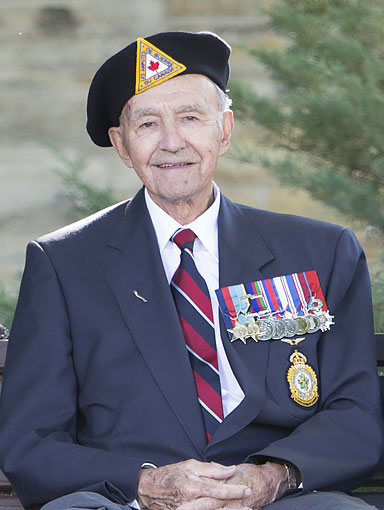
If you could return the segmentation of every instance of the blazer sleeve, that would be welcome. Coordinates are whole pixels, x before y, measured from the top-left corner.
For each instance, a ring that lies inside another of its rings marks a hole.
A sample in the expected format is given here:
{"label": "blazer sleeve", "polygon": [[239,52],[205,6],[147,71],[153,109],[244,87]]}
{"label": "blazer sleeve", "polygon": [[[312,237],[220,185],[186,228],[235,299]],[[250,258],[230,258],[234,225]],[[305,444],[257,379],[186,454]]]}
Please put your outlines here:
{"label": "blazer sleeve", "polygon": [[335,253],[326,296],[326,301],[335,322],[319,341],[317,350],[320,384],[320,410],[300,425],[288,436],[270,444],[261,451],[255,453],[247,459],[258,462],[266,458],[276,458],[291,462],[300,469],[305,490],[325,489],[349,490],[376,468],[381,459],[383,443],[383,426],[381,416],[380,397],[376,365],[376,353],[373,330],[370,280],[363,252],[353,233],[345,229],[339,239]]}
{"label": "blazer sleeve", "polygon": [[77,381],[72,355],[71,328],[67,314],[66,303],[55,271],[47,255],[38,243],[34,242],[28,246],[26,266],[22,281],[19,300],[9,341],[0,409],[0,459],[2,467],[25,508],[39,508],[46,502],[65,494],[80,490],[93,490],[119,503],[126,503],[135,499],[138,473],[144,459],[129,458],[112,452],[80,445],[76,439],[77,409]]}

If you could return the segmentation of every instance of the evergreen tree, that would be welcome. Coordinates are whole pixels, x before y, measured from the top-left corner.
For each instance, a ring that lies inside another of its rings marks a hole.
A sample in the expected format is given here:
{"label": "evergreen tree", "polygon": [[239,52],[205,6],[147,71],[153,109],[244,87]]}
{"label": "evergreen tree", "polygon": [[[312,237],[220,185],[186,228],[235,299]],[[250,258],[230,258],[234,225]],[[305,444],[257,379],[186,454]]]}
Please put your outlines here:
{"label": "evergreen tree", "polygon": [[[263,163],[286,185],[305,189],[314,197],[337,209],[343,214],[373,226],[384,235],[384,27],[384,0],[279,0],[268,12],[273,28],[285,37],[287,44],[283,50],[247,50],[266,66],[275,82],[277,93],[274,99],[259,96],[243,84],[231,83],[231,91],[237,113],[248,119],[253,119],[267,130],[269,143],[284,150],[284,156],[274,159],[262,157]],[[243,149],[238,156],[245,161],[255,161],[259,155]]]}

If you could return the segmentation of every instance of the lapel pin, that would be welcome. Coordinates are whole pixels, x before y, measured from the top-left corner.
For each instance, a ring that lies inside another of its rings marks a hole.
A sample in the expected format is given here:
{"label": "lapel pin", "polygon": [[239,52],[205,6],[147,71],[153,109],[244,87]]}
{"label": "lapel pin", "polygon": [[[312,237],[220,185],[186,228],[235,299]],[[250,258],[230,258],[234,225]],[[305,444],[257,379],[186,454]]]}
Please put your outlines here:
{"label": "lapel pin", "polygon": [[145,303],[149,302],[148,301],[148,300],[139,294],[137,290],[133,290],[133,293],[135,296],[136,297]]}

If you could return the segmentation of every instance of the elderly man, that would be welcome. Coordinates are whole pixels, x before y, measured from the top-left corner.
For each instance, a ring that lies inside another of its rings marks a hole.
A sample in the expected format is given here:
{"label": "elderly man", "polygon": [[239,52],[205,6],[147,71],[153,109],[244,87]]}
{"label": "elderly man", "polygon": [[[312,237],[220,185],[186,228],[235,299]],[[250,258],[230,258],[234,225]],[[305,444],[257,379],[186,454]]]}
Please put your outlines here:
{"label": "elderly man", "polygon": [[139,507],[152,509],[213,510],[228,508],[312,509],[365,507],[364,503],[341,492],[352,488],[376,468],[382,453],[382,432],[372,330],[369,280],[363,253],[353,234],[344,228],[303,218],[275,214],[235,204],[220,194],[212,180],[218,157],[227,150],[233,129],[233,115],[225,93],[229,72],[229,45],[212,33],[171,32],[154,35],[134,42],[104,63],[94,78],[89,92],[87,129],[94,143],[114,147],[125,165],[136,172],[144,186],[132,200],[114,206],[29,244],[19,302],[10,339],[1,407],[0,450],[2,464],[23,504],[32,510],[47,503],[46,509]]}

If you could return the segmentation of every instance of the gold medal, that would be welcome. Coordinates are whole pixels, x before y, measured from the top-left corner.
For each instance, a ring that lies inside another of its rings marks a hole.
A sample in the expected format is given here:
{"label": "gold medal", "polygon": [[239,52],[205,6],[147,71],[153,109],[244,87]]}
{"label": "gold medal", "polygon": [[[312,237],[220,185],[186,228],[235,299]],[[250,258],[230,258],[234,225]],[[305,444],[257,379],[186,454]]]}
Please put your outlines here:
{"label": "gold medal", "polygon": [[315,372],[310,365],[306,365],[307,358],[296,349],[290,357],[290,361],[292,364],[287,373],[287,379],[291,393],[291,397],[296,403],[305,407],[309,407],[315,404],[319,398],[317,381],[317,377]]}

